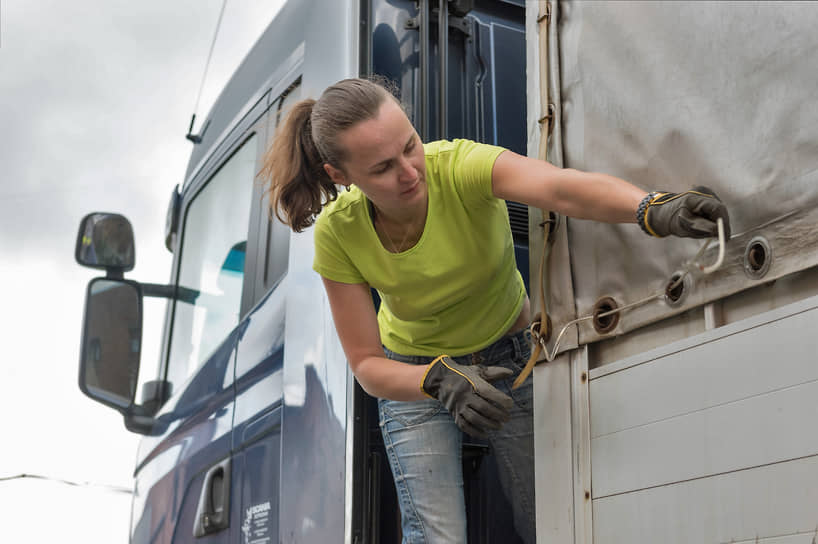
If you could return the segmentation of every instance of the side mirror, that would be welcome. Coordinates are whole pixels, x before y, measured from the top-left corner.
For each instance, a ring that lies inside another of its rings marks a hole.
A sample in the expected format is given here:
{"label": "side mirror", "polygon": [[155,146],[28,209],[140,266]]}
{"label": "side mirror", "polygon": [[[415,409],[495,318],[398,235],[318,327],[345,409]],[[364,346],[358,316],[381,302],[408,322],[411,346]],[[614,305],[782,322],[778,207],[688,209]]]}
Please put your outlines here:
{"label": "side mirror", "polygon": [[135,262],[135,247],[133,230],[128,219],[121,215],[109,213],[92,213],[85,216],[81,222],[75,248],[75,259],[81,265],[93,268],[105,269],[109,277],[122,277],[123,272],[132,270]]}
{"label": "side mirror", "polygon": [[114,408],[127,416],[133,407],[138,380],[141,346],[142,324],[142,294],[138,283],[120,279],[94,278],[89,282],[87,290],[79,372],[79,387],[84,394],[97,401]]}

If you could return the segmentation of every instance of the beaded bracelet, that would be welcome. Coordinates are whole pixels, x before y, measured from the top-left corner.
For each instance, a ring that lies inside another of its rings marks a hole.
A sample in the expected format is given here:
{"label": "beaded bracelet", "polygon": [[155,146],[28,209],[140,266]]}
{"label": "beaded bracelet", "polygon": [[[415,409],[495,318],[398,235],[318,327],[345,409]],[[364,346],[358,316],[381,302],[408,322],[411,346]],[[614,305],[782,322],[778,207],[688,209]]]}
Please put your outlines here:
{"label": "beaded bracelet", "polygon": [[645,221],[647,209],[654,199],[660,196],[664,193],[654,191],[647,194],[641,201],[637,209],[637,215],[636,213],[637,222],[641,229],[647,234],[651,236],[658,236],[648,228]]}

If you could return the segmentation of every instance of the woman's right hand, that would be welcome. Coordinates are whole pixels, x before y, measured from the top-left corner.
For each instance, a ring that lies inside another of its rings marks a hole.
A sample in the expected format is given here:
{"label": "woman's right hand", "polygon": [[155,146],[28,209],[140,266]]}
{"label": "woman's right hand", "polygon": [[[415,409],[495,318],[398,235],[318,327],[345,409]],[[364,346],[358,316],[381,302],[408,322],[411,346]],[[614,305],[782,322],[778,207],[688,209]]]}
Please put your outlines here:
{"label": "woman's right hand", "polygon": [[513,401],[509,396],[501,392],[489,382],[507,378],[514,374],[511,369],[497,366],[467,365],[459,365],[447,356],[443,355],[432,361],[421,382],[421,390],[427,395],[440,401],[448,410],[461,430],[475,437],[485,437],[489,431],[498,429],[509,419]]}

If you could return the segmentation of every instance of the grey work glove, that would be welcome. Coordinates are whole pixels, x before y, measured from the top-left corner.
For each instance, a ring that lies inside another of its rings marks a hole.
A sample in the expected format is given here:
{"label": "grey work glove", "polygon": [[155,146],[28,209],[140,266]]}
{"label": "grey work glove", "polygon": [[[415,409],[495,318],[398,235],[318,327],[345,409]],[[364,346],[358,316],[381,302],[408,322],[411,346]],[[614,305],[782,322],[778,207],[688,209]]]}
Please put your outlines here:
{"label": "grey work glove", "polygon": [[718,235],[717,219],[722,218],[724,223],[725,239],[730,239],[729,215],[726,207],[711,189],[701,186],[682,193],[651,193],[640,205],[637,217],[640,226],[649,234],[660,237],[671,235],[682,237],[704,238]]}
{"label": "grey work glove", "polygon": [[490,382],[510,377],[514,372],[510,369],[496,366],[460,365],[447,356],[441,356],[432,362],[421,383],[421,389],[426,395],[439,400],[451,414],[461,430],[475,437],[485,437],[488,431],[499,429],[509,418],[513,402],[511,398],[494,387]]}

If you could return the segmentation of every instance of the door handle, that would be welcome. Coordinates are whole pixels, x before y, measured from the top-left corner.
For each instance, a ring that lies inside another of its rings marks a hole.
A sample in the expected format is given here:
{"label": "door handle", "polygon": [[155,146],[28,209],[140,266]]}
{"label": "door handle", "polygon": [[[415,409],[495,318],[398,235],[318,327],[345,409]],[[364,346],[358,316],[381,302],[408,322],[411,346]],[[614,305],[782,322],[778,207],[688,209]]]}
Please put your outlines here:
{"label": "door handle", "polygon": [[227,458],[209,469],[205,476],[194,522],[193,533],[195,537],[200,537],[220,531],[229,526],[230,512],[230,497],[231,487],[230,483],[231,467],[231,459]]}

